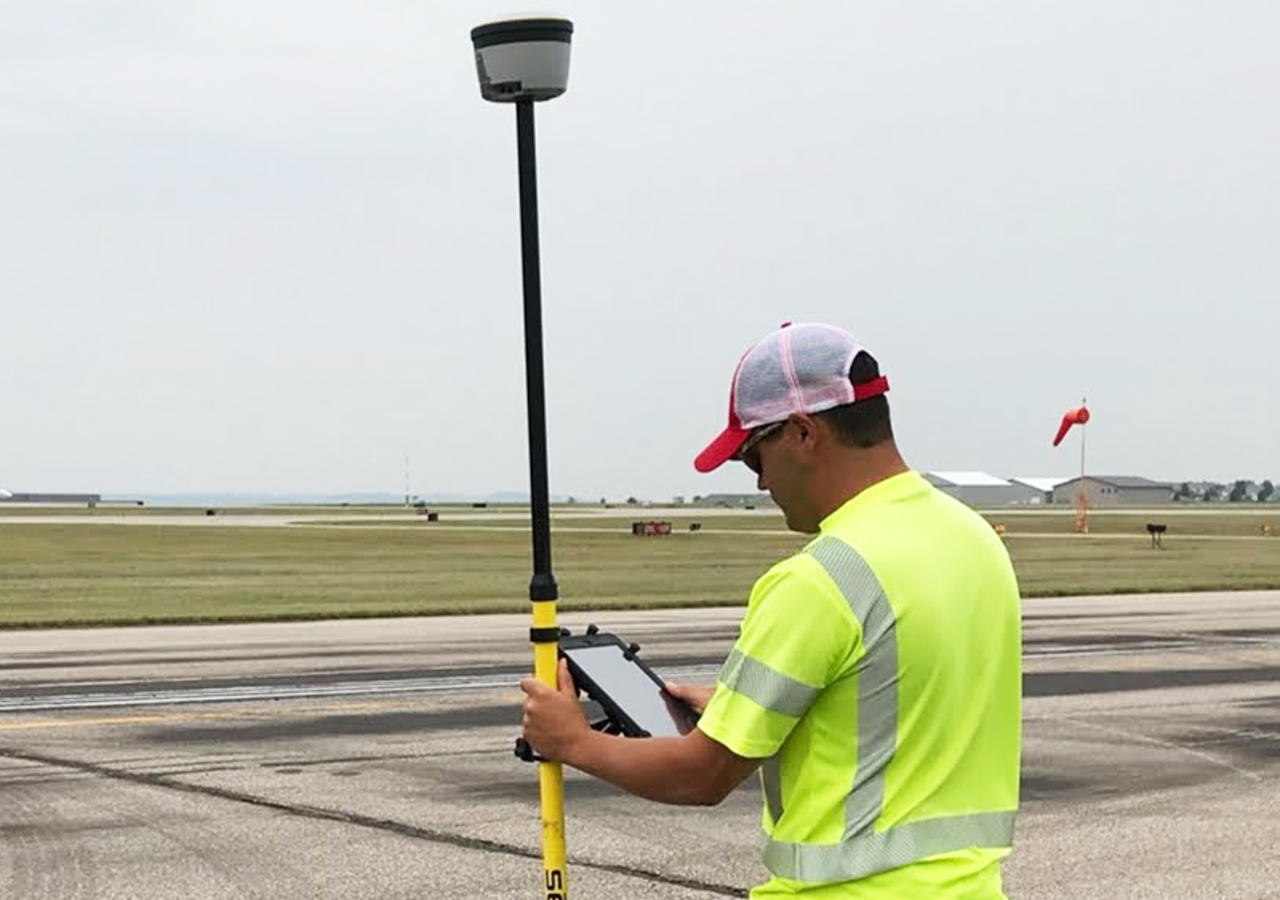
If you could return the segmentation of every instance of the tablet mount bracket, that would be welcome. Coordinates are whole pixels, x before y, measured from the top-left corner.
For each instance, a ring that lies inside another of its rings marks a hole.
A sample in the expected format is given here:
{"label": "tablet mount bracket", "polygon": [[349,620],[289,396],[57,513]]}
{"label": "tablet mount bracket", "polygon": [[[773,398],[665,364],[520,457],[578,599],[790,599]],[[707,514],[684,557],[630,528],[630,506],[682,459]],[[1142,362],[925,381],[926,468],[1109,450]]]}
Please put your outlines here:
{"label": "tablet mount bracket", "polygon": [[[535,643],[548,642],[558,642],[560,636],[569,636],[572,632],[567,628],[531,628],[530,633],[531,641]],[[548,760],[537,753],[525,738],[521,737],[515,740],[514,755],[525,762],[547,762]],[[606,713],[605,717],[589,724],[592,729],[608,735],[623,736],[622,724]],[[631,660],[639,653],[640,646],[634,642],[629,644],[624,654],[625,659]],[[587,635],[593,635],[599,632],[598,626],[591,624],[586,629]]]}

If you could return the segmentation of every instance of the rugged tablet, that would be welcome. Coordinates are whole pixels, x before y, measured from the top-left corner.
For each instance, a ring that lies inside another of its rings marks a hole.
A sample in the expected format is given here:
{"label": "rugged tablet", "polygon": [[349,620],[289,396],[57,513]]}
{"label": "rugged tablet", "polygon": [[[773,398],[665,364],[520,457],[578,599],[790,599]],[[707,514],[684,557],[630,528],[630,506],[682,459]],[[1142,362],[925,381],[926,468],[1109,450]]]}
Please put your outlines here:
{"label": "rugged tablet", "polygon": [[625,644],[614,635],[592,631],[579,635],[561,635],[558,651],[567,661],[576,686],[605,710],[609,727],[601,729],[631,737],[667,737],[687,734],[696,724],[698,716],[685,702],[667,693],[661,680],[636,656],[637,646]]}

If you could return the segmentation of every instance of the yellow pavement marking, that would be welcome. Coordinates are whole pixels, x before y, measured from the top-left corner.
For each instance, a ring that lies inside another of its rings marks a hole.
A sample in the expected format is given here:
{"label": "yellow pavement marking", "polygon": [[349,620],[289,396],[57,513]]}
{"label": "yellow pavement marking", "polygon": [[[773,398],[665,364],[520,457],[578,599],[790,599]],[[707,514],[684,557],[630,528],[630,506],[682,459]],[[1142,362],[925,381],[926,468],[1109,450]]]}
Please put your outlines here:
{"label": "yellow pavement marking", "polygon": [[[163,713],[144,715],[75,717],[13,722],[0,722],[0,732],[6,732],[45,729],[150,724],[160,722],[174,722],[208,720],[285,718],[295,713],[243,711],[216,713],[215,712]],[[298,714],[309,713],[336,713],[366,710],[381,710],[399,708],[420,708],[420,704],[412,704],[402,701],[365,701],[367,702],[313,706],[297,710]]]}
{"label": "yellow pavement marking", "polygon": [[101,717],[93,718],[67,718],[8,723],[0,723],[0,732],[17,731],[47,728],[65,728],[85,726],[106,725],[144,724],[153,722],[210,719],[244,718],[244,715],[206,713],[202,714],[162,714],[142,716]]}

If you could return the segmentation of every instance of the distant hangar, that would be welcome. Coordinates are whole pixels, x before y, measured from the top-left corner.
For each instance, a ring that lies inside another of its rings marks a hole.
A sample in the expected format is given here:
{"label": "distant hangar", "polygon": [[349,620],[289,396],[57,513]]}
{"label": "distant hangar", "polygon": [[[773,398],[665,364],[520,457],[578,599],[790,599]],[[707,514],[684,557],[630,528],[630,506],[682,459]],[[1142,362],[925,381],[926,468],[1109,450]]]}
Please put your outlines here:
{"label": "distant hangar", "polygon": [[[1022,505],[1073,505],[1080,487],[1081,478],[1022,477],[1006,479],[978,471],[925,472],[923,476],[935,486],[972,507],[981,508]],[[1089,476],[1083,479],[1089,506],[1112,505],[1156,505],[1173,502],[1173,485],[1135,476]]]}

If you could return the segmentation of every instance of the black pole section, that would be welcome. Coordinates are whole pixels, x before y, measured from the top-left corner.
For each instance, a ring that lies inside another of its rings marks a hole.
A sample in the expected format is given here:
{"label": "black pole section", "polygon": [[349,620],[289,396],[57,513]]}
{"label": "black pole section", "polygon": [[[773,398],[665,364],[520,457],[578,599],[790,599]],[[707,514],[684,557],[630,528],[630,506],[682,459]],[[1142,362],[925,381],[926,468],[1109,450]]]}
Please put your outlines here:
{"label": "black pole section", "polygon": [[525,343],[533,552],[533,576],[530,583],[530,600],[535,601],[556,600],[558,595],[551,562],[545,399],[542,338],[540,275],[533,100],[521,100],[516,102],[523,273]]}

